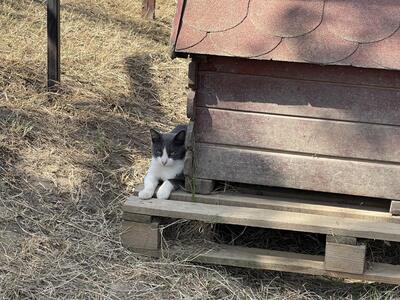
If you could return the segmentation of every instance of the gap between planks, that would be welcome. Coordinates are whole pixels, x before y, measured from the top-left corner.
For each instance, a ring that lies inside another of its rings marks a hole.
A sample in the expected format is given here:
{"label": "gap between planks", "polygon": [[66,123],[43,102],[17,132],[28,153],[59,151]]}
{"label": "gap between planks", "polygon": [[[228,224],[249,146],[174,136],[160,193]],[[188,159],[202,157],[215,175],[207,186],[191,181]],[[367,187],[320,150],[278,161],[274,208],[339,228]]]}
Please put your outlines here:
{"label": "gap between planks", "polygon": [[152,199],[148,200],[142,200],[135,196],[133,196],[128,199],[123,208],[125,212],[164,217],[188,219],[189,220],[197,220],[210,223],[217,223],[239,225],[266,228],[336,235],[352,236],[352,237],[384,240],[400,242],[400,224],[350,218],[317,215],[295,212],[266,209],[242,207],[186,202],[181,201]]}

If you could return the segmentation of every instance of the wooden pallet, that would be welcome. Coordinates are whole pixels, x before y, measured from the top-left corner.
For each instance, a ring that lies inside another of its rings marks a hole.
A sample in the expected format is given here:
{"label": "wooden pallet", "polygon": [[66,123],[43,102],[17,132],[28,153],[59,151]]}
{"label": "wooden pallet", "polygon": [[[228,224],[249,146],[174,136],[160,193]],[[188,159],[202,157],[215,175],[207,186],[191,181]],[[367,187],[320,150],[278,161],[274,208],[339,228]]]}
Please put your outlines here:
{"label": "wooden pallet", "polygon": [[209,223],[229,224],[324,234],[327,236],[326,243],[325,256],[318,256],[216,244],[193,256],[193,250],[188,250],[188,255],[192,261],[213,264],[319,275],[395,284],[400,284],[400,266],[395,265],[366,262],[366,246],[359,243],[358,238],[383,240],[400,242],[400,219],[378,207],[337,206],[321,201],[306,201],[295,197],[267,196],[259,196],[234,193],[220,193],[208,195],[194,195],[179,191],[173,193],[168,201],[155,199],[141,200],[135,196],[129,197],[124,206],[124,230],[121,241],[128,247],[136,251],[157,256],[160,250],[158,222],[154,217],[163,217],[201,221]]}

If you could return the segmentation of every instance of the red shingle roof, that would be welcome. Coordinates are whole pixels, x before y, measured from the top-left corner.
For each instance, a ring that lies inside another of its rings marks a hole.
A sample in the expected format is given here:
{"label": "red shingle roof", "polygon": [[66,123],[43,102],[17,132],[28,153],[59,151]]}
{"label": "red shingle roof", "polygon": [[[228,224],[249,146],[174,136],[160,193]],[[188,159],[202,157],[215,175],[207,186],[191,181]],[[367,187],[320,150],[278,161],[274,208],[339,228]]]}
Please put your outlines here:
{"label": "red shingle roof", "polygon": [[176,54],[202,54],[251,58],[258,59],[340,65],[351,65],[360,67],[392,69],[400,70],[400,0],[209,0],[180,0],[172,34],[172,43]]}

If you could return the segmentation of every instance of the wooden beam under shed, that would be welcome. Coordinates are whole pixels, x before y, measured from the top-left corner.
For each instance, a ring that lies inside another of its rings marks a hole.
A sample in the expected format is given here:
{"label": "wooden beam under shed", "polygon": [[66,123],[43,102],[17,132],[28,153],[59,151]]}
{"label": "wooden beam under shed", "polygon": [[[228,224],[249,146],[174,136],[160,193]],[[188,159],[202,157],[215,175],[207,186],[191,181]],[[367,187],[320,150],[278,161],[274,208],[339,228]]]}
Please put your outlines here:
{"label": "wooden beam under shed", "polygon": [[48,89],[52,90],[56,84],[60,82],[60,0],[48,0],[47,5],[47,21],[48,43]]}

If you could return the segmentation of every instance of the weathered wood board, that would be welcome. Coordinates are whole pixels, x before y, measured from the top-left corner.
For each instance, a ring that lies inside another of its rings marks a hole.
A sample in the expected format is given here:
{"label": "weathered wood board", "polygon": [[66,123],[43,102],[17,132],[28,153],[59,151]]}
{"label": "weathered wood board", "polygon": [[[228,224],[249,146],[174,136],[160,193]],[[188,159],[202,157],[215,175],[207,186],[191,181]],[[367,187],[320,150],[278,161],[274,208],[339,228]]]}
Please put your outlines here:
{"label": "weathered wood board", "polygon": [[225,245],[216,245],[213,249],[207,250],[191,259],[192,261],[210,264],[226,265],[230,266],[259,269],[263,269],[287,272],[291,272],[316,275],[321,275],[367,281],[375,281],[392,284],[400,284],[400,266],[391,265],[387,264],[371,263],[368,269],[362,274],[352,274],[325,270],[323,256],[316,256],[285,252]]}
{"label": "weathered wood board", "polygon": [[193,149],[194,135],[194,122],[190,121],[187,127],[187,128],[185,140],[185,147],[187,150],[191,150]]}
{"label": "weathered wood board", "polygon": [[[338,202],[338,199],[332,198],[333,194],[326,194],[322,196],[318,194],[310,194],[306,197],[305,195],[301,196],[297,193],[288,194],[274,193],[263,195],[258,195],[234,192],[232,191],[216,191],[211,194],[193,194],[189,186],[186,192],[179,190],[172,192],[170,196],[167,200],[171,200],[187,202],[192,202],[217,205],[267,209],[320,215],[321,216],[332,216],[346,218],[352,218],[393,223],[400,223],[400,218],[392,215],[386,208],[374,206],[382,203],[381,199],[376,199],[377,202],[372,204],[367,201],[353,203],[348,198],[346,203]],[[123,219],[131,220],[141,222],[143,219],[141,215],[124,212]],[[137,196],[139,191],[143,189],[143,185],[134,190],[133,196]],[[335,242],[340,236],[332,236]],[[357,199],[365,199],[363,196]],[[146,218],[144,222],[150,221]],[[319,195],[318,199],[314,198]]]}
{"label": "weathered wood board", "polygon": [[355,85],[377,87],[384,87],[400,89],[400,78],[398,75],[398,71],[377,69],[353,68],[346,66],[322,66],[313,64],[269,61],[213,56],[207,56],[206,60],[201,61],[198,68],[199,71],[226,73],[275,77],[332,83],[340,83],[348,85]]}
{"label": "weathered wood board", "polygon": [[390,209],[390,213],[395,216],[400,216],[400,201],[392,201],[391,204]]}
{"label": "weathered wood board", "polygon": [[148,200],[142,200],[135,196],[128,199],[124,205],[124,211],[132,213],[174,218],[181,218],[189,220],[196,220],[211,223],[217,223],[238,225],[277,229],[326,234],[339,235],[362,238],[379,239],[391,241],[400,241],[400,225],[395,223],[391,223],[359,219],[325,216],[316,215],[294,212],[242,207],[237,207],[180,201],[152,199]]}
{"label": "weathered wood board", "polygon": [[343,242],[343,239],[337,241],[333,239],[327,239],[325,253],[325,269],[330,271],[334,271],[347,273],[354,274],[363,274],[365,269],[366,245],[356,245]]}
{"label": "weathered wood board", "polygon": [[187,176],[185,178],[185,189],[192,194],[192,197],[194,197],[194,194],[207,195],[211,193],[214,189],[215,185],[215,181],[207,179],[195,178]]}
{"label": "weathered wood board", "polygon": [[194,122],[194,177],[205,179],[343,194],[400,200],[400,78],[396,71],[334,66],[325,67],[308,64],[250,60],[207,56],[207,58],[197,58],[196,73],[196,97],[190,104],[191,118]]}
{"label": "weathered wood board", "polygon": [[126,221],[131,221],[141,223],[152,223],[153,217],[148,215],[143,215],[130,213],[124,212],[122,216],[122,219]]}
{"label": "weathered wood board", "polygon": [[122,227],[121,240],[125,247],[133,249],[137,249],[158,250],[160,247],[160,233],[158,228],[159,226],[159,222],[145,223],[135,222],[131,221],[123,220]]}
{"label": "weathered wood board", "polygon": [[400,125],[400,89],[351,85],[294,79],[210,72],[200,72],[196,97],[196,106],[216,107],[226,109],[286,115],[360,122]]}
{"label": "weathered wood board", "polygon": [[276,186],[320,191],[392,199],[400,199],[400,165],[383,164],[316,157],[309,155],[298,155],[268,151],[258,151],[246,149],[239,149],[235,147],[220,146],[198,143],[195,146],[194,168],[196,177],[234,182],[239,182],[272,186]]}
{"label": "weathered wood board", "polygon": [[194,60],[193,60],[189,63],[188,70],[188,87],[192,90],[196,90],[197,88],[197,82],[198,66],[198,62]]}
{"label": "weathered wood board", "polygon": [[194,120],[195,115],[194,112],[194,104],[196,93],[192,90],[188,92],[187,99],[186,113],[188,118],[191,120]]}
{"label": "weathered wood board", "polygon": [[400,163],[400,127],[360,123],[304,118],[224,110],[200,107],[196,111],[196,142],[203,142],[213,144],[221,144],[278,150],[289,152],[295,152],[381,161],[395,162]]}
{"label": "weathered wood board", "polygon": [[171,194],[169,199],[179,201],[229,206],[256,208],[260,208],[293,212],[298,212],[323,216],[331,216],[347,218],[352,218],[395,223],[400,223],[400,218],[392,216],[389,212],[385,212],[381,209],[364,206],[355,207],[355,206],[341,204],[337,205],[328,205],[334,202],[330,199],[325,199],[321,198],[320,201],[306,201],[293,195],[292,198],[271,196],[260,196],[241,194],[230,192],[223,193],[221,192],[208,195],[202,195],[189,193],[181,191],[176,191]]}

